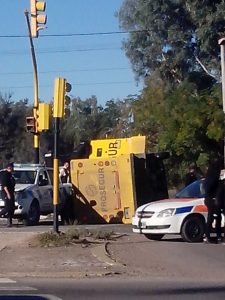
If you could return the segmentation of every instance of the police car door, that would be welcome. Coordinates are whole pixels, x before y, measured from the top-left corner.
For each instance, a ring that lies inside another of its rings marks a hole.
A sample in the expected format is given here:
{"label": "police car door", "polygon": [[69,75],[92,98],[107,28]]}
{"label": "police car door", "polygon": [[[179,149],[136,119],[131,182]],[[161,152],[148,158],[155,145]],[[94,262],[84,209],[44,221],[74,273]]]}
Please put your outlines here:
{"label": "police car door", "polygon": [[38,183],[40,200],[40,204],[41,212],[46,213],[51,212],[52,210],[52,187],[48,174],[46,170],[40,170],[39,172],[38,179]]}

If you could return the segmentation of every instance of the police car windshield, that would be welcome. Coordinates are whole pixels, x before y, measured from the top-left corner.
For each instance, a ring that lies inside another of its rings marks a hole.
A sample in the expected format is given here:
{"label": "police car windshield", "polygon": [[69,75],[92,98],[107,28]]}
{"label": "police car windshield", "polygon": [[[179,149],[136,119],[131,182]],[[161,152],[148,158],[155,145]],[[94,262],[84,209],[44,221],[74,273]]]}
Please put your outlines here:
{"label": "police car windshield", "polygon": [[198,180],[189,185],[176,194],[176,198],[203,198],[205,196],[204,181],[205,180]]}
{"label": "police car windshield", "polygon": [[17,170],[13,172],[13,175],[15,179],[16,183],[17,184],[34,184],[35,182],[36,175],[36,171],[21,170]]}

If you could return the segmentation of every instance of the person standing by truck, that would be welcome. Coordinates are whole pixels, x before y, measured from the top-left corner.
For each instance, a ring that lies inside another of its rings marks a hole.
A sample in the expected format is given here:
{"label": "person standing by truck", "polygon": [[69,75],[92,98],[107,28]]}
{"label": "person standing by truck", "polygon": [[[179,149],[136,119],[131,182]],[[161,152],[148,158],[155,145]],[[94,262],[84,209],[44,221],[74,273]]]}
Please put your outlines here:
{"label": "person standing by truck", "polygon": [[[218,186],[216,198],[216,216],[219,229],[217,231],[217,243],[220,244],[224,244],[225,242],[225,228],[223,223],[222,225],[222,214],[221,216],[222,212],[224,216],[225,210],[225,175],[224,170],[222,170],[220,176],[220,180]],[[223,231],[222,229],[223,226]]]}
{"label": "person standing by truck", "polygon": [[63,168],[61,169],[59,173],[59,177],[61,181],[61,183],[69,183],[70,181],[69,163],[70,162],[65,161],[67,162],[64,162]]}
{"label": "person standing by truck", "polygon": [[216,220],[216,228],[217,240],[222,238],[221,237],[221,219],[220,215],[218,218],[218,207],[216,201],[219,186],[221,167],[221,163],[219,158],[214,158],[210,163],[206,174],[205,181],[204,186],[205,184],[205,205],[207,206],[208,212],[206,226],[204,242],[206,243],[210,243],[211,239],[210,235],[212,228],[212,224],[215,218],[215,215],[217,215]]}
{"label": "person standing by truck", "polygon": [[[64,193],[66,201],[65,200],[64,206],[62,210],[61,216],[61,220],[63,224],[70,224],[71,219],[73,219],[73,207],[72,194],[68,194],[65,189],[64,192]],[[60,170],[59,175],[60,182],[63,184],[69,183],[71,182],[70,177],[70,170],[69,172],[70,166],[68,161],[67,161],[65,162],[64,163],[63,168]]]}
{"label": "person standing by truck", "polygon": [[11,227],[12,225],[12,219],[14,214],[15,206],[15,199],[14,194],[15,184],[15,180],[12,174],[13,170],[13,163],[9,163],[6,167],[6,169],[2,172],[1,176],[2,196],[3,199],[5,203],[5,207],[0,211],[0,216],[7,216],[7,227]]}
{"label": "person standing by truck", "polygon": [[196,167],[193,165],[192,164],[189,168],[189,169],[185,177],[185,186],[187,186],[197,180],[198,178],[196,171]]}

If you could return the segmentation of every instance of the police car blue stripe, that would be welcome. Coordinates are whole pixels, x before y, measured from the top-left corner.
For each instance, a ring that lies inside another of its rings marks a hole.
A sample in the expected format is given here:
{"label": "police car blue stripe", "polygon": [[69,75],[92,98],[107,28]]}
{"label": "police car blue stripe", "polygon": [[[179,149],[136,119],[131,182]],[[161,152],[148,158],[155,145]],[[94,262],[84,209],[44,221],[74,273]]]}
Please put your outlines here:
{"label": "police car blue stripe", "polygon": [[177,208],[175,214],[178,214],[190,212],[192,210],[193,206],[187,206],[183,207]]}

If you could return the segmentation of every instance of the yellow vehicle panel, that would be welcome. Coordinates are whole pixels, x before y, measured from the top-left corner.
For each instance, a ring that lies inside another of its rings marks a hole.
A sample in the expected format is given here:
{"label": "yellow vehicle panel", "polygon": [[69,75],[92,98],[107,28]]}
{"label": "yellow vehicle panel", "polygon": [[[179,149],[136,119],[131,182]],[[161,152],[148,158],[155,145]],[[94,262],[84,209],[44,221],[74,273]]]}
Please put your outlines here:
{"label": "yellow vehicle panel", "polygon": [[95,206],[92,207],[96,212],[104,218],[106,222],[113,223],[118,223],[116,222],[131,224],[131,219],[134,213],[136,203],[133,180],[131,154],[125,154],[119,157],[103,159],[103,158],[71,160],[71,178],[72,182],[84,196],[84,200],[87,204],[95,201]]}
{"label": "yellow vehicle panel", "polygon": [[145,143],[146,137],[144,136],[133,136],[135,137],[126,138],[110,139],[96,140],[92,140],[91,143],[92,148],[92,152],[89,157],[90,158],[100,158],[98,157],[104,158],[117,157],[124,154],[129,154],[131,153],[136,154],[141,153],[145,153]]}

